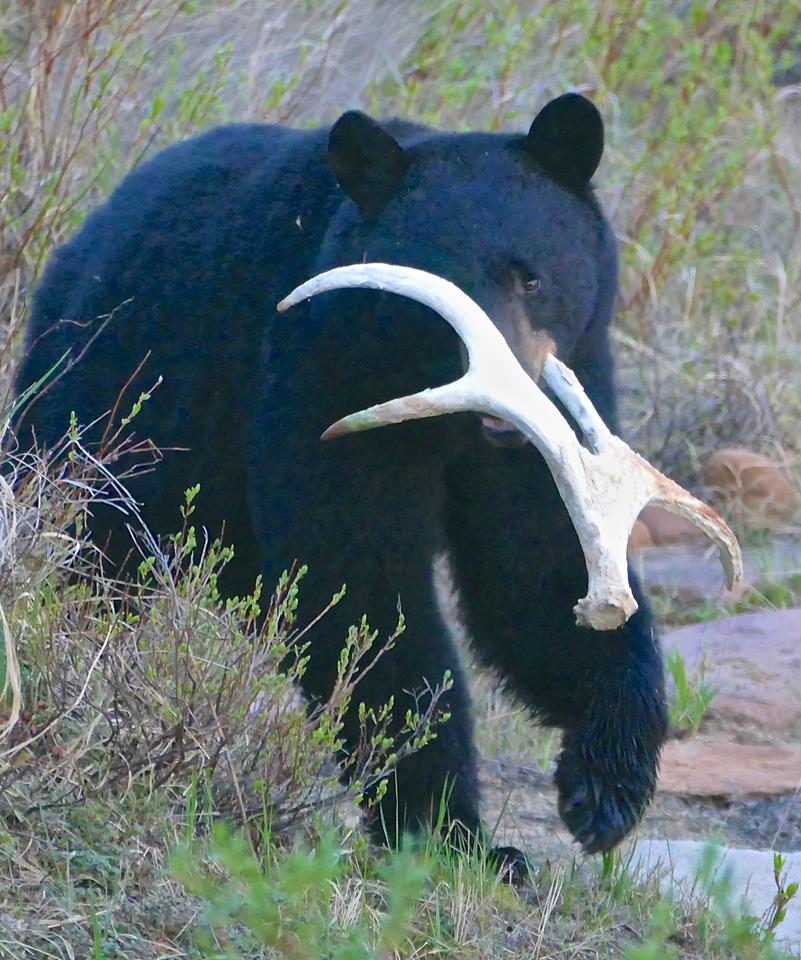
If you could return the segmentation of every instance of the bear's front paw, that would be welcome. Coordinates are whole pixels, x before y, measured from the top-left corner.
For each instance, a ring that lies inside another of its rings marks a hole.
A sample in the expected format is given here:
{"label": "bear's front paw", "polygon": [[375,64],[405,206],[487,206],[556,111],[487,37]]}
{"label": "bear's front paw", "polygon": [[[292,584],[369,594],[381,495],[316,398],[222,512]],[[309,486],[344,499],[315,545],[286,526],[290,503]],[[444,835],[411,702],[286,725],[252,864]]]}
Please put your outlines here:
{"label": "bear's front paw", "polygon": [[500,880],[514,886],[522,886],[530,884],[532,867],[527,855],[514,846],[491,847],[488,853],[488,860],[495,869]]}
{"label": "bear's front paw", "polygon": [[658,752],[637,757],[638,750],[623,756],[619,751],[599,750],[598,745],[568,735],[558,761],[555,781],[558,788],[560,816],[584,851],[591,854],[607,852],[617,845],[635,826],[654,793]]}

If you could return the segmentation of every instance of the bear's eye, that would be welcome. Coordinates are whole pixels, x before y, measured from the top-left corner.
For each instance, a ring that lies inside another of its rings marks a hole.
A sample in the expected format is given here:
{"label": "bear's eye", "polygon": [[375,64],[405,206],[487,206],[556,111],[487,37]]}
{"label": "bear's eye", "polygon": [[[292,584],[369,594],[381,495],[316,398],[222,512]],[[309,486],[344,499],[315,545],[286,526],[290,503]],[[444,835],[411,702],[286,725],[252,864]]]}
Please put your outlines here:
{"label": "bear's eye", "polygon": [[538,277],[532,277],[524,281],[524,289],[527,294],[535,294],[539,292],[542,286],[541,281]]}

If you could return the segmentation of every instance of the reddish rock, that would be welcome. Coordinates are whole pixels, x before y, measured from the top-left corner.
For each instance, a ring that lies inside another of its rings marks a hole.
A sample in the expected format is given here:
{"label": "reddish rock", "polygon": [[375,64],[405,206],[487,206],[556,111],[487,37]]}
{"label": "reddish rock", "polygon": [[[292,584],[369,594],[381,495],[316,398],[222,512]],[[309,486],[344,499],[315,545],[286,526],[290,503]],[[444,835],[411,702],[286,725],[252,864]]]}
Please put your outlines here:
{"label": "reddish rock", "polygon": [[753,721],[766,729],[796,731],[801,725],[801,609],[777,611],[765,611],[696,624],[673,631],[662,637],[665,650],[678,649],[684,659],[689,677],[697,681],[703,659],[705,659],[705,682],[718,688],[709,710],[714,714],[732,719]]}
{"label": "reddish rock", "polygon": [[735,743],[720,739],[700,736],[680,741],[670,741],[664,749],[661,762],[658,788],[664,792],[687,797],[720,797],[733,800],[742,800],[794,792],[801,787],[801,744],[754,745]]}
{"label": "reddish rock", "polygon": [[[678,602],[694,603],[719,599],[724,589],[724,579],[717,553],[705,540],[692,543],[643,549],[637,554],[645,587],[648,592],[657,592]],[[745,587],[738,591],[738,595],[779,583],[801,570],[801,541],[795,536],[777,535],[762,543],[744,547]]]}
{"label": "reddish rock", "polygon": [[728,448],[717,451],[709,459],[705,467],[705,481],[709,489],[709,502],[726,515],[743,524],[758,528],[769,527],[786,524],[800,508],[801,502],[798,492],[788,477],[783,466],[767,457],[744,448]]}
{"label": "reddish rock", "polygon": [[657,506],[649,505],[644,508],[640,515],[639,521],[643,523],[648,528],[653,544],[659,546],[685,542],[692,540],[703,539],[703,535],[696,525],[686,519]]}
{"label": "reddish rock", "polygon": [[641,519],[636,520],[628,541],[628,551],[634,551],[655,545],[654,544],[649,528]]}

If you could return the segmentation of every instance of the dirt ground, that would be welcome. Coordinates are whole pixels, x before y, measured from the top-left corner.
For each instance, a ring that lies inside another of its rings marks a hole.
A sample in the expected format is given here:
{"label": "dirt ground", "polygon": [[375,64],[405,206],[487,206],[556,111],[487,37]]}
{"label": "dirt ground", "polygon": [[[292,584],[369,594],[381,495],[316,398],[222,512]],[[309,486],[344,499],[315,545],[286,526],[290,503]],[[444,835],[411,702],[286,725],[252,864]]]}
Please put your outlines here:
{"label": "dirt ground", "polygon": [[[673,840],[713,840],[725,846],[774,850],[787,853],[801,850],[801,787],[797,791],[776,796],[747,798],[677,796],[663,791],[658,792],[638,828],[636,836]],[[517,846],[528,851],[535,861],[570,851],[572,842],[558,815],[553,775],[558,747],[555,743],[552,757],[545,765],[524,761],[514,755],[499,752],[482,760],[481,773],[484,818],[488,825],[497,825],[498,842]],[[711,714],[702,724],[703,732],[723,741],[758,744],[797,745],[801,737],[795,732],[780,734],[766,731],[752,724],[729,722],[714,716],[714,701]]]}
{"label": "dirt ground", "polygon": [[[659,792],[638,828],[637,836],[671,839],[716,840],[728,846],[778,850],[784,852],[801,851],[801,795],[795,794],[741,801],[685,798]],[[498,823],[497,842],[514,845],[526,850],[535,862],[569,851],[572,842],[558,815],[552,768],[545,772],[539,767],[500,757],[482,762],[481,773],[484,817],[489,826]]]}

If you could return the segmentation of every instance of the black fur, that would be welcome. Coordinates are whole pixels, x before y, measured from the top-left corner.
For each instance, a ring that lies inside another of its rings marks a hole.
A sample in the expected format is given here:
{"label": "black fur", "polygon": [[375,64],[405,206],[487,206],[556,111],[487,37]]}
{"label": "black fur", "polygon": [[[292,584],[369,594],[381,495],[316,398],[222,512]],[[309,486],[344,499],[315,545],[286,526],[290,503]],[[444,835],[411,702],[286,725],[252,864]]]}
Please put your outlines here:
{"label": "black fur", "polygon": [[[453,715],[431,746],[402,764],[382,811],[389,830],[426,822],[449,786],[450,816],[477,832],[480,818],[470,708],[463,672],[438,614],[431,583],[431,557],[448,548],[475,648],[537,716],[566,730],[556,778],[563,819],[587,851],[608,850],[628,832],[651,796],[665,723],[662,667],[647,606],[618,632],[597,633],[574,626],[572,607],[587,585],[581,549],[543,460],[532,446],[500,447],[487,443],[478,416],[462,415],[406,424],[321,444],[319,434],[333,421],[362,407],[456,378],[462,372],[459,345],[448,325],[426,309],[391,295],[357,291],[328,294],[280,316],[274,305],[301,281],[332,266],[368,260],[413,265],[447,277],[478,301],[513,342],[524,322],[550,335],[612,428],[617,428],[609,331],[616,285],[616,242],[587,184],[603,150],[603,129],[595,109],[573,95],[547,106],[527,135],[440,133],[406,124],[379,125],[360,114],[346,114],[331,130],[296,131],[274,126],[228,126],[166,150],[129,176],[69,244],[54,254],[36,297],[18,388],[34,382],[66,351],[79,356],[107,314],[116,311],[80,360],[35,402],[19,425],[50,444],[64,431],[71,409],[86,424],[109,410],[137,364],[151,352],[122,405],[123,411],[160,374],[165,382],[134,424],[166,450],[163,464],[130,484],[152,529],[163,534],[178,527],[178,507],[187,486],[201,481],[201,520],[238,546],[225,588],[241,594],[261,571],[270,585],[295,557],[310,566],[301,594],[301,613],[314,615],[344,581],[348,595],[317,628],[305,692],[312,698],[327,695],[347,626],[364,613],[384,637],[395,627],[399,597],[408,631],[361,685],[360,696],[378,704],[394,693],[401,716],[414,691],[454,674],[446,705]],[[117,514],[107,512],[96,519],[96,532],[119,562],[129,545]]]}

